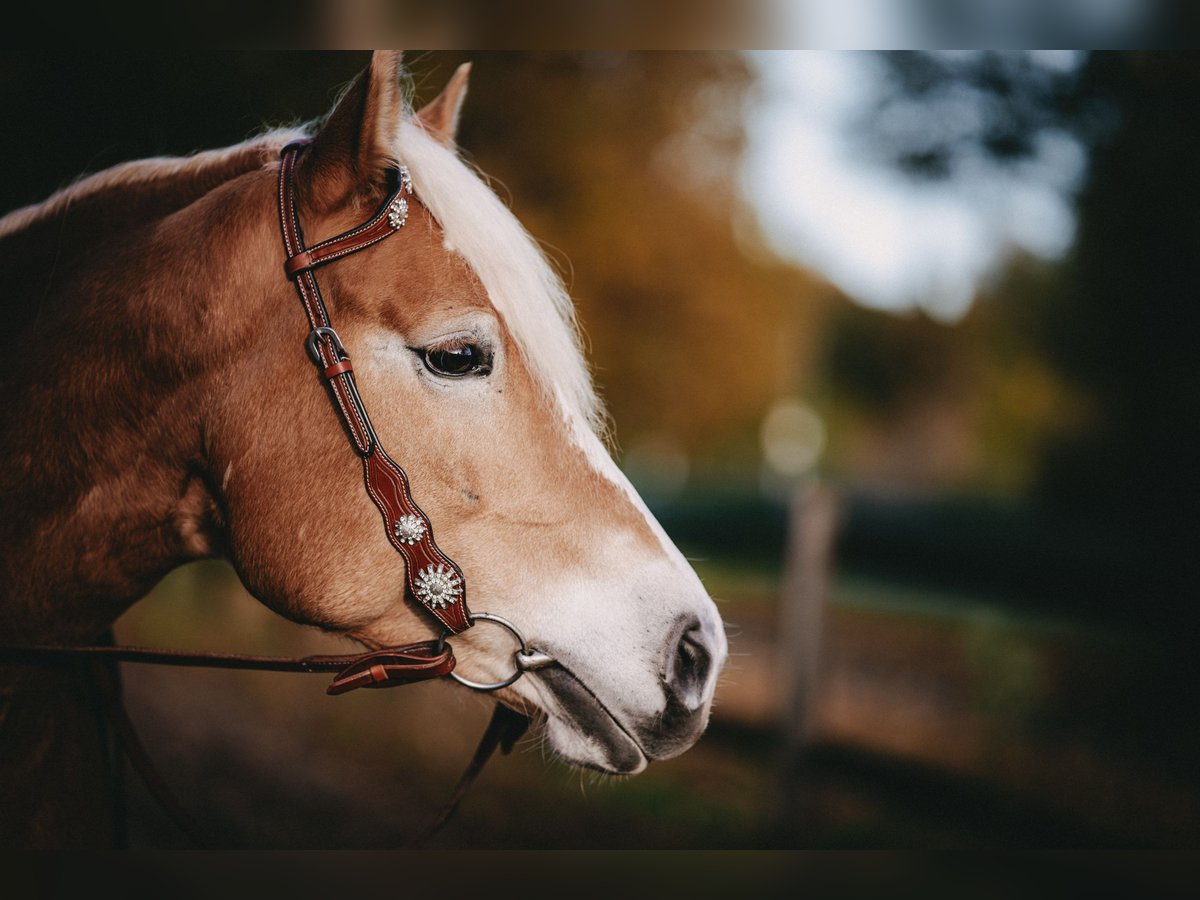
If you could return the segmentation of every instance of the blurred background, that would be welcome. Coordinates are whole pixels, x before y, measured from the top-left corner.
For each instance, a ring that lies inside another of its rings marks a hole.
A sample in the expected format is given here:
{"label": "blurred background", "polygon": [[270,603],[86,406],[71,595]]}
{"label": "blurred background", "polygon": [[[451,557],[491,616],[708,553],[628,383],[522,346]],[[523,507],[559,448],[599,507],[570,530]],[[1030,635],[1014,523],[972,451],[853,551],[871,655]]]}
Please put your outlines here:
{"label": "blurred background", "polygon": [[[534,739],[492,765],[433,847],[625,848],[1186,846],[1200,837],[1196,635],[1200,521],[1200,375],[1197,253],[1200,248],[1200,59],[1175,53],[1002,52],[410,53],[415,105],[432,98],[462,60],[475,62],[459,142],[560,267],[578,304],[596,380],[611,412],[618,460],[720,603],[733,648],[709,732],[691,752],[626,781],[573,772],[547,759]],[[398,846],[438,810],[488,717],[486,703],[441,683],[330,700],[316,681],[268,674],[125,669],[131,713],[168,778],[218,843],[248,847]],[[41,199],[77,175],[132,158],[228,145],[264,127],[313,119],[366,62],[365,53],[69,53],[0,55],[0,85],[9,149],[0,182],[3,211]],[[174,572],[117,624],[119,642],[263,653],[340,652],[343,644],[275,617],[247,596],[226,564],[206,561]],[[134,846],[185,845],[131,778]]]}

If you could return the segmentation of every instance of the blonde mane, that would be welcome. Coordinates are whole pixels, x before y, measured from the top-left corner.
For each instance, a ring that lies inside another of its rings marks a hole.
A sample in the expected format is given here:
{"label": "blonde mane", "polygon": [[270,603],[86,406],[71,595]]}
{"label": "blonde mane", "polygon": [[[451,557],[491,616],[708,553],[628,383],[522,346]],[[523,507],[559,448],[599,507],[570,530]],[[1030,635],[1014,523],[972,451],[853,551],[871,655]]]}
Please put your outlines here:
{"label": "blonde mane", "polygon": [[564,285],[533,238],[482,179],[452,151],[430,136],[415,122],[407,119],[400,127],[397,156],[412,172],[417,196],[442,226],[447,247],[462,256],[480,279],[495,308],[505,322],[536,380],[558,401],[570,423],[602,434],[604,417],[580,345],[574,307]]}

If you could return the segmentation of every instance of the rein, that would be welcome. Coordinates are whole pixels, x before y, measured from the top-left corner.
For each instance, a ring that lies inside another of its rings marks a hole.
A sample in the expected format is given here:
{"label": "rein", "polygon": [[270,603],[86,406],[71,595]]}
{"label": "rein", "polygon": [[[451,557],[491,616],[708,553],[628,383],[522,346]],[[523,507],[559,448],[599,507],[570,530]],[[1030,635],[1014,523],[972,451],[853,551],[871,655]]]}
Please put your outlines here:
{"label": "rein", "polygon": [[[386,538],[405,561],[406,593],[444,627],[437,639],[356,654],[278,657],[104,645],[88,646],[0,645],[0,660],[27,665],[58,665],[92,661],[103,663],[111,683],[103,693],[104,713],[118,745],[170,818],[198,845],[206,842],[175,799],[146,753],[121,700],[116,663],[127,663],[336,675],[325,691],[333,696],[361,688],[389,687],[447,676],[472,689],[487,693],[509,686],[525,674],[555,664],[553,657],[531,647],[515,625],[499,615],[469,612],[463,571],[435,543],[429,518],[414,501],[406,472],[384,451],[357,388],[350,357],[333,325],[316,279],[315,269],[371,246],[400,231],[406,223],[414,186],[406,166],[398,167],[396,187],[378,212],[364,224],[307,248],[304,243],[295,195],[295,166],[308,141],[296,141],[282,148],[278,187],[280,226],[285,256],[284,272],[294,285],[311,328],[305,343],[309,357],[325,382],[343,428],[363,464],[365,490],[382,516]],[[464,679],[454,671],[456,660],[447,639],[482,621],[507,629],[518,641],[513,674],[490,684]],[[447,822],[477,775],[498,747],[507,753],[528,727],[529,719],[497,703],[489,725],[442,814],[413,842],[419,846]]]}
{"label": "rein", "polygon": [[[0,645],[0,660],[25,665],[55,665],[99,662],[98,699],[105,722],[114,737],[114,751],[124,756],[167,816],[192,843],[207,850],[212,844],[175,796],[145,748],[123,703],[116,662],[154,665],[317,674],[337,673],[326,689],[328,695],[338,695],[359,688],[378,688],[408,684],[452,674],[455,662],[452,650],[444,638],[353,655],[320,655],[288,657],[181,651],[113,645],[73,646],[26,645]],[[498,703],[472,757],[438,816],[409,845],[420,848],[449,821],[467,792],[497,748],[507,754],[527,729],[530,719]],[[499,617],[480,613],[475,617],[501,621],[517,635],[523,646],[516,654],[517,673],[501,684],[508,685],[537,665],[543,655],[529,649],[518,631]],[[126,834],[123,803],[119,803],[115,812],[118,818],[116,834]],[[476,685],[459,677],[459,681],[480,690],[494,689],[492,685]],[[521,668],[526,657],[534,664]]]}
{"label": "rein", "polygon": [[66,663],[82,659],[90,659],[158,665],[320,674],[333,672],[338,674],[325,690],[328,695],[337,695],[362,687],[380,687],[403,683],[412,683],[449,674],[455,663],[451,647],[443,642],[440,650],[436,642],[424,642],[355,655],[321,655],[302,657],[280,657],[202,652],[198,653],[124,646],[0,646],[0,658],[18,663],[39,664]]}

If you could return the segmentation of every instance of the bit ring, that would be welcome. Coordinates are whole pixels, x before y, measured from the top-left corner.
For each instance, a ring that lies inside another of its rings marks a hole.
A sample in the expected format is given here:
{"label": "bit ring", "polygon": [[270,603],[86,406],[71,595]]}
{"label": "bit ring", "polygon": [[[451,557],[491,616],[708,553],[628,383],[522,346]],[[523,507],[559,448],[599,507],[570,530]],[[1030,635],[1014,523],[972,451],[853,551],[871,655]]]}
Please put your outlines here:
{"label": "bit ring", "polygon": [[[493,683],[481,683],[462,677],[455,671],[449,672],[449,677],[468,688],[482,692],[491,692],[511,685],[521,678],[527,671],[533,671],[551,665],[556,661],[547,654],[530,647],[522,632],[509,620],[499,615],[480,612],[471,615],[470,619],[472,626],[479,621],[491,622],[509,631],[517,640],[520,646],[514,655],[515,671],[511,676]],[[444,645],[451,632],[445,630],[438,639],[438,650]]]}

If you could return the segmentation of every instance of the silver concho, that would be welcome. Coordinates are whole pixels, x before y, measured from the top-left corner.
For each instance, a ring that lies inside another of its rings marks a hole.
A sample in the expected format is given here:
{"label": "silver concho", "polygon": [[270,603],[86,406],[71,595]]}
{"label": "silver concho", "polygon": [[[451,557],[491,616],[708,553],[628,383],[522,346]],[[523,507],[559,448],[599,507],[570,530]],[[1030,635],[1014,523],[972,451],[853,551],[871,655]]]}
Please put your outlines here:
{"label": "silver concho", "polygon": [[443,608],[456,603],[463,593],[461,580],[455,571],[440,563],[436,567],[432,564],[427,566],[416,575],[414,590],[418,598],[427,605],[434,608]]}
{"label": "silver concho", "polygon": [[424,521],[416,515],[403,515],[394,524],[393,532],[400,542],[409,545],[416,543],[425,535],[427,529]]}
{"label": "silver concho", "polygon": [[393,229],[400,229],[406,224],[409,208],[407,200],[401,195],[413,193],[413,183],[409,169],[404,165],[400,165],[398,170],[400,185],[398,195],[388,207],[388,222]]}
{"label": "silver concho", "polygon": [[408,211],[408,202],[402,197],[398,197],[389,205],[388,212],[388,221],[392,228],[399,229],[403,227],[407,221]]}

